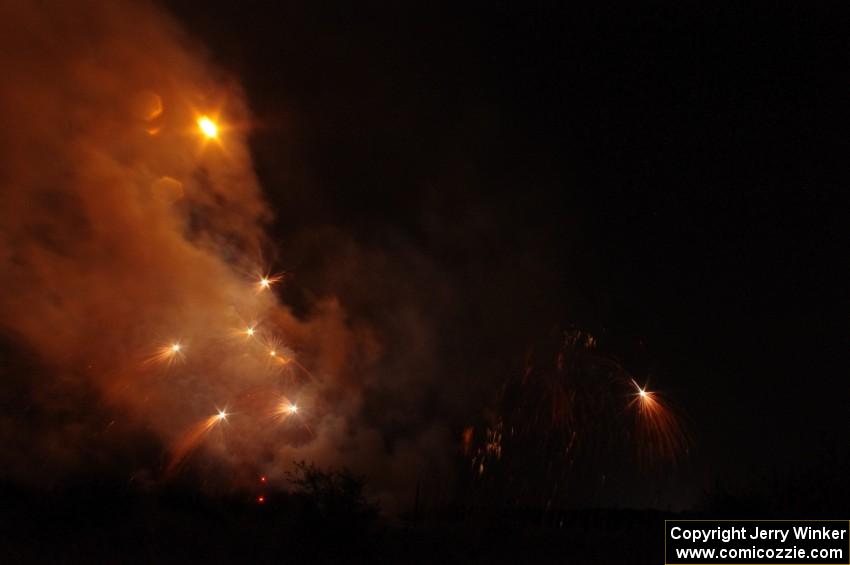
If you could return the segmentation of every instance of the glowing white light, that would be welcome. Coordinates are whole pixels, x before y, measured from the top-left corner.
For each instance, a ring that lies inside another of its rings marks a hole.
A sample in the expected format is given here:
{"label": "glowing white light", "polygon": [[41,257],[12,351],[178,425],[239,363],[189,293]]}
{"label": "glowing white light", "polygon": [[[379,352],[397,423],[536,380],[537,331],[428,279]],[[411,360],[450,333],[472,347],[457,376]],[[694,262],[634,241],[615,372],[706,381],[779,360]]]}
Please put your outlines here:
{"label": "glowing white light", "polygon": [[218,137],[218,125],[207,116],[203,116],[198,119],[197,123],[199,128],[205,137],[212,139]]}

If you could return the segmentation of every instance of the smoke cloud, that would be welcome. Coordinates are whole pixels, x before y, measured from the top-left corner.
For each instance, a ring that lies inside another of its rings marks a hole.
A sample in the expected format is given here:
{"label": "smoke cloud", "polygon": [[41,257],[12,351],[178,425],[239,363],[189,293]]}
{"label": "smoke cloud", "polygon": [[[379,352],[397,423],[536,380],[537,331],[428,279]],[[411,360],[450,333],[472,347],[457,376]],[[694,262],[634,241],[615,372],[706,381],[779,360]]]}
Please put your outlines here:
{"label": "smoke cloud", "polygon": [[[211,64],[204,51],[167,16],[150,4],[117,2],[48,3],[15,1],[4,3],[0,17],[0,58],[7,86],[0,93],[0,170],[3,204],[0,208],[0,320],[6,364],[0,422],[1,472],[7,480],[45,481],[96,467],[127,469],[135,479],[158,481],[192,467],[211,487],[238,488],[261,473],[280,478],[296,459],[367,473],[377,496],[387,504],[400,492],[408,496],[418,478],[445,469],[449,431],[438,423],[417,423],[402,434],[389,431],[363,415],[374,411],[374,398],[390,397],[417,384],[417,373],[385,361],[389,344],[370,327],[350,321],[341,302],[331,296],[316,300],[308,315],[297,316],[257,282],[270,273],[276,252],[264,232],[272,217],[254,173],[246,139],[254,125],[238,83]],[[429,330],[414,311],[399,313],[415,360],[428,360]],[[217,139],[204,137],[196,122],[207,115],[219,123]],[[400,395],[400,411],[417,401],[416,390]],[[192,435],[221,409],[228,417]],[[297,415],[282,409],[296,403]]]}

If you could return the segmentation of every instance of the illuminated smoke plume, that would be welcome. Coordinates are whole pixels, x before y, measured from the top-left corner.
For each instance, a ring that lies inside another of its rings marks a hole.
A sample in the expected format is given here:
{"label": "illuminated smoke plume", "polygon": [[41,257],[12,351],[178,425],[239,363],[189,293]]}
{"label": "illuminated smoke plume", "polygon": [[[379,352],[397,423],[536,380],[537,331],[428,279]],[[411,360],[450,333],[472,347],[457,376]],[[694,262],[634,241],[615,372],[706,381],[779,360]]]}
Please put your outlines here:
{"label": "illuminated smoke plume", "polygon": [[201,460],[212,474],[211,483],[237,485],[262,473],[280,478],[296,458],[367,472],[380,491],[406,488],[435,456],[420,446],[442,444],[445,434],[439,427],[427,428],[389,456],[380,430],[358,421],[370,366],[381,356],[381,347],[368,329],[354,329],[333,297],[320,302],[306,318],[297,318],[276,300],[273,256],[263,228],[272,217],[254,175],[246,141],[253,124],[239,86],[209,63],[202,50],[172,20],[149,4],[115,2],[41,3],[12,0],[0,8],[0,51],[5,85],[0,94],[0,171],[3,203],[0,207],[0,319],[4,346],[17,361],[3,369],[7,387],[0,423],[4,478],[40,480],[112,461],[114,448],[140,435],[151,436],[160,447],[149,460],[135,458],[133,473],[160,481],[182,470],[189,460]]}

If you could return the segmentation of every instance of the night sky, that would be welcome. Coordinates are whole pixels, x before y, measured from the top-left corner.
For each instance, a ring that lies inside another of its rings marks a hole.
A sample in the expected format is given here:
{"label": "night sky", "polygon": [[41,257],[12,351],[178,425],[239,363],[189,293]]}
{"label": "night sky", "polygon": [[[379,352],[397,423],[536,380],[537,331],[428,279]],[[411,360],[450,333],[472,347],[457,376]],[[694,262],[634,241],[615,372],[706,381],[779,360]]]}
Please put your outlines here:
{"label": "night sky", "polygon": [[[715,480],[749,484],[804,466],[833,444],[847,444],[847,300],[839,275],[846,258],[845,128],[839,124],[846,105],[848,10],[838,4],[751,7],[687,3],[635,7],[577,4],[458,6],[263,4],[181,2],[172,7],[183,23],[207,44],[211,57],[242,83],[259,126],[250,141],[261,182],[274,204],[281,263],[296,273],[299,289],[286,291],[294,304],[302,293],[336,292],[357,316],[382,320],[401,302],[413,300],[428,314],[439,338],[440,365],[466,376],[519,364],[526,350],[552,327],[573,324],[599,335],[616,356],[683,407],[696,439],[685,477],[692,493]],[[376,258],[334,277],[327,274],[355,248]],[[364,292],[357,280],[379,281],[385,293]]]}
{"label": "night sky", "polygon": [[[850,8],[840,3],[747,6],[686,2],[632,6],[583,3],[457,5],[289,2],[81,2],[77,5],[12,2],[0,9],[0,60],[9,84],[0,91],[0,261],[0,486],[27,504],[45,492],[75,508],[74,481],[90,482],[111,505],[110,480],[135,496],[198,496],[198,508],[235,497],[252,512],[280,494],[279,516],[286,516],[293,460],[357,473],[385,515],[503,504],[508,508],[593,507],[699,511],[726,489],[765,497],[830,483],[847,463],[848,350],[846,154]],[[662,431],[691,441],[667,445],[645,430],[662,420]],[[644,470],[637,459],[655,448],[658,454]]]}

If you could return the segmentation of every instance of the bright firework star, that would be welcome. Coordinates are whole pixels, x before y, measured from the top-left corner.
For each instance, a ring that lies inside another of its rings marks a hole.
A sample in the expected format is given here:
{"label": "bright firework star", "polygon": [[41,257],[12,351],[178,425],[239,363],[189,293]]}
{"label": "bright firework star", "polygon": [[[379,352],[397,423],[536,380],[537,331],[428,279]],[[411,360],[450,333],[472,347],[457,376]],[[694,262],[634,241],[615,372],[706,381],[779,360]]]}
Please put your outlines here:
{"label": "bright firework star", "polygon": [[272,285],[280,281],[283,277],[280,275],[264,275],[259,277],[257,284],[258,290],[261,291],[270,289]]}
{"label": "bright firework star", "polygon": [[184,347],[180,342],[175,341],[167,345],[164,345],[158,348],[151,356],[146,359],[145,363],[163,363],[169,366],[176,361],[183,359],[184,351],[183,353]]}
{"label": "bright firework star", "polygon": [[217,414],[210,416],[193,426],[177,441],[172,450],[171,458],[167,468],[167,473],[172,473],[177,469],[189,453],[191,453],[212,429],[221,422],[225,421],[229,414],[223,409],[218,409]]}
{"label": "bright firework star", "polygon": [[279,405],[276,411],[277,416],[279,417],[281,421],[285,421],[291,417],[295,417],[301,426],[305,429],[312,435],[314,435],[312,430],[304,419],[299,416],[300,407],[296,403],[290,401],[284,397],[282,402]]}
{"label": "bright firework star", "polygon": [[268,350],[268,354],[272,362],[276,364],[285,365],[289,364],[292,359],[285,354],[287,353],[281,353],[281,349],[277,348],[282,346],[276,340],[272,340],[271,348]]}
{"label": "bright firework star", "polygon": [[639,445],[639,451],[645,460],[651,460],[659,457],[675,462],[687,446],[688,440],[686,433],[669,407],[664,404],[660,396],[641,387],[632,379],[633,384],[637,391],[634,399],[631,404],[637,404],[637,423],[640,440]]}
{"label": "bright firework star", "polygon": [[197,124],[202,134],[209,139],[216,139],[218,136],[218,126],[213,120],[206,116],[202,116],[197,120]]}
{"label": "bright firework star", "polygon": [[651,400],[652,394],[646,390],[646,387],[642,387],[633,379],[630,380],[636,389],[638,397],[643,401]]}
{"label": "bright firework star", "polygon": [[258,322],[252,321],[236,327],[232,327],[230,331],[230,335],[236,338],[255,338],[259,337]]}

